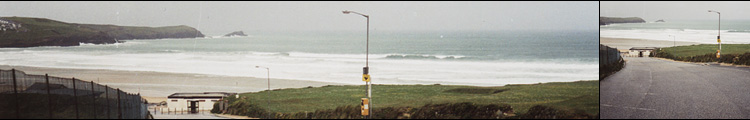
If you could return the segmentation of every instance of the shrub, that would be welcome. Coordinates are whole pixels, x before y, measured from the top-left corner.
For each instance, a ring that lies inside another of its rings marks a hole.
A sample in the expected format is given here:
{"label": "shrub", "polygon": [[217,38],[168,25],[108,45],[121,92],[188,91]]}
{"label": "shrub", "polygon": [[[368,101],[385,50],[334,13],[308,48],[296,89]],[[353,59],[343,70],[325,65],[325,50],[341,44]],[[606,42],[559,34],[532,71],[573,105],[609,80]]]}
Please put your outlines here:
{"label": "shrub", "polygon": [[541,105],[536,105],[529,109],[529,110],[526,114],[521,116],[522,119],[593,119],[596,117],[591,115],[590,115],[581,110],[576,109],[572,110],[568,110],[560,109],[555,108]]}

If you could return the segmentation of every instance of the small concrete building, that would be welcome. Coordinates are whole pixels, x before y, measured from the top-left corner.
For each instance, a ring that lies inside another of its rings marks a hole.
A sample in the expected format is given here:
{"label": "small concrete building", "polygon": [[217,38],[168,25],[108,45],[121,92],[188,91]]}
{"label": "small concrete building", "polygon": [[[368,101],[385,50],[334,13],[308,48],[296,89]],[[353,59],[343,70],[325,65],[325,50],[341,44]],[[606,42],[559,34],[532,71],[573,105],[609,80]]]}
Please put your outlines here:
{"label": "small concrete building", "polygon": [[653,50],[660,49],[657,47],[633,47],[629,49],[630,51],[628,56],[637,57],[651,57],[650,54]]}
{"label": "small concrete building", "polygon": [[199,111],[212,110],[215,102],[217,102],[222,99],[236,94],[237,93],[215,92],[206,92],[202,93],[175,93],[167,97],[167,104],[168,108],[176,110],[183,110],[188,111],[192,113],[196,113]]}

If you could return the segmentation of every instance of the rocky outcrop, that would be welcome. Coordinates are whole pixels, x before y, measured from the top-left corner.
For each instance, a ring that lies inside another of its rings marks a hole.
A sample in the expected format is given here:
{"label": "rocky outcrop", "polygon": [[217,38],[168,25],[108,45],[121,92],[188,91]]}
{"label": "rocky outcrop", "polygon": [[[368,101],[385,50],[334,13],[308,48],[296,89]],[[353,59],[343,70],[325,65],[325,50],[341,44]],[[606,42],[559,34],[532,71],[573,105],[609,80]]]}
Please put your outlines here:
{"label": "rocky outcrop", "polygon": [[242,31],[237,31],[230,33],[223,36],[231,37],[229,36],[248,36]]}
{"label": "rocky outcrop", "polygon": [[194,28],[182,25],[178,26],[154,27],[138,27],[124,26],[106,25],[84,24],[68,23],[42,18],[16,17],[0,17],[0,20],[10,23],[18,24],[16,29],[6,29],[0,32],[0,47],[25,47],[48,46],[77,46],[81,43],[106,44],[115,43],[119,40],[144,39],[181,38],[195,38],[204,36],[201,32]]}
{"label": "rocky outcrop", "polygon": [[643,23],[646,21],[641,18],[637,17],[615,18],[617,17],[600,17],[599,21],[599,25],[607,25],[617,23]]}

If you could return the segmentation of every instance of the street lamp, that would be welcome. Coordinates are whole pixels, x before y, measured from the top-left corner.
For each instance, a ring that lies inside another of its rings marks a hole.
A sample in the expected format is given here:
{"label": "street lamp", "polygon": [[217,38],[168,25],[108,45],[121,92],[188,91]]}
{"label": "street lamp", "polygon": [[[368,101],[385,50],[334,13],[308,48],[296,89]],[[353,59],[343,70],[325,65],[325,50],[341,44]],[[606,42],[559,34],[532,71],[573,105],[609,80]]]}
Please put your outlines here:
{"label": "street lamp", "polygon": [[346,11],[342,11],[344,15],[345,14],[353,13],[361,15],[367,19],[367,34],[366,43],[367,41],[366,50],[366,68],[367,68],[369,64],[367,63],[369,63],[368,58],[369,60],[369,15],[362,14],[357,12],[351,11],[350,11],[344,10]]}
{"label": "street lamp", "polygon": [[717,41],[719,45],[719,50],[717,52],[717,58],[720,58],[721,44],[720,39],[720,14],[721,16],[720,12],[711,10],[708,10],[708,12],[716,12],[719,16],[719,25],[718,29],[719,28],[717,31],[718,31]]}
{"label": "street lamp", "polygon": [[676,37],[675,39],[676,36],[672,35],[668,35],[672,37],[673,37],[673,47],[677,46],[676,45],[675,41]]}
{"label": "street lamp", "polygon": [[256,66],[254,67],[259,68],[263,68],[267,69],[267,77],[268,83],[267,81],[268,85],[268,89],[267,96],[268,96],[267,101],[267,106],[269,113],[269,119],[270,117],[270,91],[271,93],[270,86],[270,69],[268,67]]}
{"label": "street lamp", "polygon": [[362,16],[366,18],[367,22],[367,26],[366,31],[367,31],[366,36],[366,67],[363,68],[363,75],[364,79],[368,79],[366,82],[368,88],[367,89],[366,93],[369,101],[367,107],[368,105],[368,118],[373,114],[372,111],[372,106],[371,89],[370,78],[368,74],[369,68],[369,15],[367,15],[353,11],[352,11],[345,10],[341,12],[344,14],[354,13]]}

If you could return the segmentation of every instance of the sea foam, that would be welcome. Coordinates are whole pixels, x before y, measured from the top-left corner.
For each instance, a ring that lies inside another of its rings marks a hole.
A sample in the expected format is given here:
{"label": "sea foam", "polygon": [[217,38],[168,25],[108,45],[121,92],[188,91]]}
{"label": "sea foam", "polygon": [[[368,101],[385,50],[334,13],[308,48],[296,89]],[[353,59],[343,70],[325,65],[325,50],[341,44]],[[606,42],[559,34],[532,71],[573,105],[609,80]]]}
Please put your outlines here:
{"label": "sea foam", "polygon": [[[254,66],[262,66],[269,67],[271,78],[287,79],[354,84],[362,84],[362,69],[365,65],[365,54],[328,54],[297,52],[258,52],[222,53],[178,51],[147,53],[121,53],[101,54],[94,51],[87,52],[56,50],[10,50],[0,52],[0,56],[8,59],[0,59],[0,64],[11,65],[59,68],[98,69],[136,71],[151,71],[177,73],[189,73],[228,76],[237,76],[266,78],[266,69],[258,69]],[[508,84],[527,84],[545,82],[555,82],[585,80],[596,80],[598,69],[596,62],[542,60],[536,61],[466,61],[444,60],[407,59],[391,59],[386,56],[394,54],[371,54],[369,61],[370,73],[374,84],[444,84],[490,86],[498,86]],[[443,59],[447,56],[435,55],[426,56],[439,56]]]}
{"label": "sea foam", "polygon": [[[651,40],[674,41],[693,42],[707,44],[717,44],[717,36],[719,31],[715,30],[706,30],[684,29],[600,29],[600,37],[617,38],[642,39]],[[746,44],[750,43],[750,33],[738,30],[721,30],[721,42],[729,44]],[[673,38],[668,35],[670,35],[677,36]]]}

